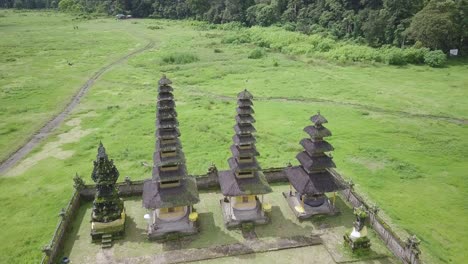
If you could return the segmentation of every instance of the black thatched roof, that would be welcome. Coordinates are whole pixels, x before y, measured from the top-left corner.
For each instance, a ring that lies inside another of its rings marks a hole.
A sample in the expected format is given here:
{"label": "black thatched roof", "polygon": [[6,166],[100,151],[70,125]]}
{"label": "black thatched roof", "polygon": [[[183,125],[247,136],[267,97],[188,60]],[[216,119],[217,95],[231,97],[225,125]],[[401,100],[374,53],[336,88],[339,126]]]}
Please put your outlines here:
{"label": "black thatched roof", "polygon": [[161,86],[158,88],[158,92],[161,93],[168,93],[173,91],[173,88],[170,86]]}
{"label": "black thatched roof", "polygon": [[143,206],[148,209],[168,208],[180,206],[186,206],[195,204],[199,202],[199,198],[198,191],[195,179],[191,177],[188,177],[180,181],[182,186],[170,188],[160,188],[158,183],[153,180],[148,180],[144,182],[143,189]]}
{"label": "black thatched roof", "polygon": [[323,170],[329,168],[335,168],[336,166],[331,157],[324,155],[325,156],[311,157],[304,151],[299,153],[296,157],[306,171],[310,172],[312,171]]}
{"label": "black thatched roof", "polygon": [[152,175],[153,179],[154,180],[158,182],[162,181],[166,181],[179,180],[184,178],[187,177],[187,173],[185,164],[182,164],[178,166],[178,170],[174,171],[162,171],[160,166],[153,167]]}
{"label": "black thatched roof", "polygon": [[239,135],[237,134],[232,137],[233,142],[237,145],[242,144],[252,144],[256,142],[256,140],[254,136],[252,135]]}
{"label": "black thatched roof", "polygon": [[256,171],[261,170],[261,168],[258,163],[255,157],[253,158],[253,162],[245,163],[239,163],[236,158],[232,157],[228,159],[228,163],[230,167],[231,170],[236,172],[245,171]]}
{"label": "black thatched roof", "polygon": [[285,168],[285,172],[289,181],[292,185],[299,193],[304,194],[313,195],[320,194],[342,190],[347,186],[344,183],[340,181],[327,171],[321,173],[311,174],[310,175],[306,173],[303,168],[299,166]]}
{"label": "black thatched roof", "polygon": [[309,134],[311,138],[322,138],[327,137],[332,135],[330,131],[326,128],[322,126],[318,127],[314,126],[308,126],[304,128],[304,131]]}
{"label": "black thatched roof", "polygon": [[323,124],[328,123],[327,119],[324,117],[319,113],[315,115],[310,118],[310,119],[315,125],[319,126]]}
{"label": "black thatched roof", "polygon": [[238,99],[247,100],[251,100],[253,99],[253,95],[248,91],[246,90],[248,89],[244,89],[244,91],[240,92],[237,96]]}
{"label": "black thatched roof", "polygon": [[173,128],[177,127],[179,123],[178,122],[174,117],[174,119],[170,118],[172,119],[157,119],[157,121],[156,126],[159,128]]}
{"label": "black thatched roof", "polygon": [[256,132],[256,131],[255,127],[250,124],[237,124],[233,127],[237,135],[238,134],[243,134],[252,133]]}
{"label": "black thatched roof", "polygon": [[161,157],[161,155],[159,151],[155,151],[153,155],[153,159],[155,167],[156,166],[162,166],[180,164],[185,164],[185,157],[183,152],[181,151],[176,151],[176,156],[170,157]]}
{"label": "black thatched roof", "polygon": [[332,151],[334,150],[333,146],[326,141],[315,141],[315,142],[309,139],[302,139],[300,142],[300,143],[308,153],[312,155],[327,152]]}
{"label": "black thatched roof", "polygon": [[159,127],[156,131],[156,136],[157,138],[170,139],[175,138],[180,136],[180,132],[179,132],[178,128],[164,129],[159,129]]}
{"label": "black thatched roof", "polygon": [[175,102],[172,100],[161,100],[157,102],[157,108],[160,109],[170,109],[175,108]]}
{"label": "black thatched roof", "polygon": [[173,100],[174,98],[173,94],[170,92],[160,92],[162,93],[158,93],[158,100],[164,101],[165,100]]}
{"label": "black thatched roof", "polygon": [[159,86],[167,86],[173,83],[172,82],[172,81],[165,76],[167,75],[163,75],[159,81],[158,82]]}
{"label": "black thatched roof", "polygon": [[242,124],[249,124],[254,123],[256,122],[255,118],[254,118],[250,115],[237,115],[235,118],[237,123]]}
{"label": "black thatched roof", "polygon": [[160,109],[158,112],[157,118],[162,119],[167,119],[176,118],[177,116],[177,111],[176,113],[175,109]]}
{"label": "black thatched roof", "polygon": [[180,141],[177,137],[175,143],[167,143],[163,144],[161,140],[156,140],[155,149],[164,150],[164,151],[175,150],[179,148],[182,148]]}
{"label": "black thatched roof", "polygon": [[236,110],[237,114],[243,115],[250,114],[254,114],[255,112],[253,108],[249,106],[244,106],[246,107],[237,107]]}
{"label": "black thatched roof", "polygon": [[231,145],[231,149],[230,147],[233,156],[236,157],[240,156],[245,157],[251,157],[260,155],[255,146],[251,146],[253,147],[249,149],[241,149],[236,145]]}
{"label": "black thatched roof", "polygon": [[253,195],[259,195],[266,194],[272,192],[272,190],[269,185],[265,177],[262,172],[256,172],[253,178],[238,179],[232,171],[222,171],[218,173],[219,177],[219,181],[222,192],[224,196],[230,196]]}
{"label": "black thatched roof", "polygon": [[237,105],[238,103],[239,107],[242,107],[253,106],[253,102],[252,101],[247,99],[248,100],[244,100],[241,99],[237,100]]}

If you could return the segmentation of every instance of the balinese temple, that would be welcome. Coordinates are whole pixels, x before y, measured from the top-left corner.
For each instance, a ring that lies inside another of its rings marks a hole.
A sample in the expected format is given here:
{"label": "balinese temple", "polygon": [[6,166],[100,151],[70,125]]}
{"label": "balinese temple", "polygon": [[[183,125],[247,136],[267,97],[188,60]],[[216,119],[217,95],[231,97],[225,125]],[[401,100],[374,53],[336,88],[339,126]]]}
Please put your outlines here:
{"label": "balinese temple", "polygon": [[232,157],[228,159],[230,170],[219,172],[219,182],[224,198],[220,201],[225,224],[229,228],[238,227],[244,223],[249,222],[256,224],[263,224],[267,223],[269,219],[265,212],[269,210],[268,205],[264,208],[263,203],[263,195],[272,192],[272,191],[258,163],[256,158],[259,154],[256,149],[255,144],[256,140],[254,134],[256,131],[253,125],[255,123],[252,99],[252,94],[246,90],[238,94],[237,106],[236,124],[234,127],[235,134],[233,137],[233,143],[231,147]]}
{"label": "balinese temple", "polygon": [[197,229],[195,223],[197,215],[193,210],[193,205],[199,202],[199,198],[198,191],[195,179],[187,174],[184,155],[179,137],[180,133],[178,128],[178,124],[173,93],[172,82],[164,76],[159,81],[157,108],[156,129],[156,142],[155,151],[153,157],[154,164],[153,168],[152,179],[145,181],[143,189],[143,206],[149,210],[149,214],[145,216],[148,222],[148,235],[150,239],[160,239],[164,238],[171,233],[176,233],[179,235],[187,235],[196,233]]}
{"label": "balinese temple", "polygon": [[[333,176],[331,169],[335,168],[335,164],[330,156],[325,153],[334,150],[333,146],[323,139],[332,135],[330,131],[322,125],[329,122],[319,113],[311,117],[313,125],[305,127],[304,131],[309,134],[310,138],[302,139],[300,143],[303,147],[305,151],[300,152],[296,157],[300,164],[299,166],[289,166],[284,170],[290,183],[290,189],[289,193],[283,193],[293,211],[298,218],[303,219],[320,214],[334,214],[338,212],[335,206],[335,192],[344,189],[345,185]],[[333,192],[333,201],[331,202],[325,194]]]}

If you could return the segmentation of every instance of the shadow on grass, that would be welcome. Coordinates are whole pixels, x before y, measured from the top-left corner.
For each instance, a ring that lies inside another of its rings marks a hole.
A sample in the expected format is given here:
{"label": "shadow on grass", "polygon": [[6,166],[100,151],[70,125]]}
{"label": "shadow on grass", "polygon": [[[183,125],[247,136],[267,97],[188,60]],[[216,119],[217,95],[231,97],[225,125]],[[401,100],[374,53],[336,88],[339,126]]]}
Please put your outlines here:
{"label": "shadow on grass", "polygon": [[118,243],[119,245],[123,245],[127,242],[140,242],[145,241],[146,237],[146,230],[142,228],[138,227],[137,223],[135,221],[134,217],[127,215],[126,217],[124,238],[119,240],[114,241],[114,243]]}
{"label": "shadow on grass", "polygon": [[330,216],[326,215],[316,215],[309,219],[303,220],[304,222],[309,221],[315,226],[317,230],[319,230],[331,228],[344,227],[347,229],[351,229],[353,225],[354,217],[353,211],[346,203],[342,201],[340,197],[336,197],[335,204],[336,208],[338,208],[339,212],[337,215]]}
{"label": "shadow on grass", "polygon": [[228,234],[231,232],[237,232],[234,230],[228,230],[222,227],[217,226],[214,220],[214,216],[212,212],[205,212],[199,214],[198,225],[199,223],[199,233],[193,236],[187,237],[181,239],[181,248],[203,248],[213,246],[224,245],[228,244],[239,243],[240,241],[234,237]]}
{"label": "shadow on grass", "polygon": [[[285,217],[279,206],[272,206],[272,210],[270,216],[270,223],[262,226],[255,226],[256,233],[258,238],[265,238],[270,237],[270,238],[294,236],[295,235],[310,235],[313,229],[304,227],[297,223]],[[280,235],[277,234],[280,233]]]}
{"label": "shadow on grass", "polygon": [[84,235],[82,233],[80,234],[81,225],[88,225],[91,229],[90,219],[86,222],[86,217],[91,217],[87,213],[90,208],[92,207],[92,203],[88,202],[84,202],[86,203],[81,204],[78,211],[75,216],[74,219],[69,227],[65,232],[66,239],[62,248],[58,255],[61,259],[65,256],[69,256],[73,247],[77,241],[82,240],[86,240],[86,242],[91,243],[91,237],[88,232],[88,237],[83,237]]}

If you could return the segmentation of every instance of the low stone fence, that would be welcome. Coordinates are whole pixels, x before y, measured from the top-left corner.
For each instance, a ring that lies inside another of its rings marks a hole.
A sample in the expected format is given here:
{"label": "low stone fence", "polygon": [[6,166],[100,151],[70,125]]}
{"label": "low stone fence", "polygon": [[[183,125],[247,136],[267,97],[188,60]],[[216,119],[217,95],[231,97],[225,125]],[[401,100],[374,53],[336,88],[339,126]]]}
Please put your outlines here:
{"label": "low stone fence", "polygon": [[[418,240],[414,237],[410,237],[407,241],[403,241],[378,214],[378,210],[374,207],[369,205],[360,195],[355,192],[350,184],[348,188],[339,193],[341,197],[355,207],[363,205],[368,209],[370,225],[383,240],[390,251],[404,263],[413,264],[418,264],[422,263],[419,259],[420,252],[418,248]],[[44,248],[45,255],[42,260],[42,264],[46,264],[56,263],[58,255],[62,250],[66,230],[74,219],[79,207],[81,199],[88,201],[93,200],[95,193],[95,185],[84,185],[79,188],[79,191],[75,191],[66,209],[61,212],[62,217],[55,231],[52,239],[49,245]],[[205,175],[195,175],[199,190],[219,189],[218,174],[216,167],[211,167]],[[132,181],[127,177],[124,182],[118,183],[119,194],[124,197],[142,195],[144,180]],[[262,170],[269,183],[289,182],[284,172],[284,168],[271,168]],[[329,171],[340,181],[345,182],[344,178],[334,170]]]}
{"label": "low stone fence", "polygon": [[75,189],[72,197],[66,207],[66,208],[61,210],[59,214],[60,218],[59,222],[56,228],[53,236],[49,244],[43,248],[44,255],[41,262],[42,264],[49,263],[57,263],[58,254],[61,252],[65,239],[66,233],[73,221],[80,206],[80,201],[81,197],[79,191]]}

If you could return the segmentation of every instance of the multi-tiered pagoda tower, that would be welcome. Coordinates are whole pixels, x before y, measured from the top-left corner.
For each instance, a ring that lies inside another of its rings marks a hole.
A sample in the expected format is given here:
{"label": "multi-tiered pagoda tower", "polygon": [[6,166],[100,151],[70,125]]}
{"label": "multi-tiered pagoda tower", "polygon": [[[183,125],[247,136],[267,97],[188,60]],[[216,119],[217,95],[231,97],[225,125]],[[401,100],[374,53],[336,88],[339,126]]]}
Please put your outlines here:
{"label": "multi-tiered pagoda tower", "polygon": [[163,238],[169,233],[192,234],[198,232],[195,224],[196,218],[196,213],[193,213],[193,205],[199,202],[198,190],[195,179],[187,175],[184,155],[179,137],[180,133],[178,127],[177,114],[175,110],[175,103],[170,80],[163,76],[159,81],[157,108],[156,128],[156,145],[153,157],[154,162],[152,178],[144,183],[143,196],[143,203],[144,207],[150,210],[149,218],[148,235],[150,239],[156,239]]}
{"label": "multi-tiered pagoda tower", "polygon": [[292,187],[296,190],[292,190],[288,193],[283,193],[292,209],[298,218],[307,218],[313,215],[320,214],[335,214],[336,210],[333,202],[332,204],[324,193],[335,192],[344,188],[344,184],[332,175],[330,168],[336,168],[332,158],[325,153],[335,149],[323,138],[331,136],[331,132],[322,125],[329,122],[319,113],[311,117],[311,121],[315,124],[310,126],[305,127],[304,131],[310,135],[310,138],[302,139],[300,143],[305,149],[296,156],[301,165],[286,168],[285,172]]}
{"label": "multi-tiered pagoda tower", "polygon": [[272,192],[260,167],[256,158],[259,154],[256,149],[255,144],[256,140],[254,134],[256,131],[253,125],[256,122],[252,115],[254,113],[252,100],[253,98],[252,94],[246,90],[238,94],[236,124],[234,127],[235,133],[233,137],[233,144],[231,147],[232,157],[228,159],[230,170],[219,172],[219,181],[222,193],[226,197],[220,201],[225,223],[227,227],[235,227],[240,225],[245,222],[253,222],[257,224],[263,224],[268,222],[268,218],[265,214],[262,207],[263,199],[263,195]]}

